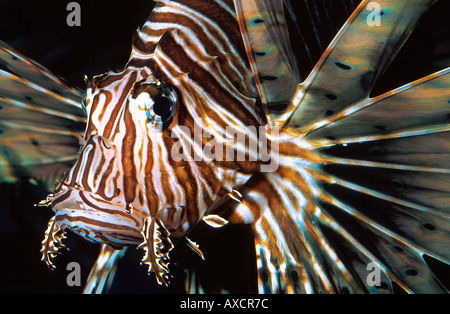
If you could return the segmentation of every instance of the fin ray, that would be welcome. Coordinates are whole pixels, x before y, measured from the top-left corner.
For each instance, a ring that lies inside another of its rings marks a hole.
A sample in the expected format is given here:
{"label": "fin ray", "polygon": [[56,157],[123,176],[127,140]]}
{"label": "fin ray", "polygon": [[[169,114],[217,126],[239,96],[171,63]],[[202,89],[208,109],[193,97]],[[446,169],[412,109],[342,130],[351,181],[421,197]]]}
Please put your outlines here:
{"label": "fin ray", "polygon": [[448,131],[447,127],[450,120],[450,112],[448,108],[450,100],[450,68],[446,69],[382,95],[368,100],[347,110],[333,118],[330,123],[308,134],[306,138],[313,146],[321,146],[369,141],[380,139],[384,139]]}
{"label": "fin ray", "polygon": [[383,13],[381,17],[381,26],[370,26],[367,20],[373,12],[367,9],[370,1],[364,0],[358,7],[329,46],[309,77],[301,85],[296,94],[294,110],[285,115],[289,116],[285,125],[297,128],[299,132],[306,133],[322,126],[331,116],[341,113],[356,103],[363,102],[368,98],[376,80],[385,70],[409,36],[419,19],[431,6],[436,0],[417,0],[405,2],[390,0],[377,1]]}
{"label": "fin ray", "polygon": [[81,105],[81,92],[53,74],[47,69],[17,52],[5,43],[0,42],[0,64],[4,67],[0,72],[0,179],[9,182],[28,177],[39,179],[45,183],[48,189],[52,189],[55,178],[71,167],[77,158],[79,147],[77,136],[83,135],[86,123],[86,117]]}
{"label": "fin ray", "polygon": [[[283,0],[234,0],[239,24],[250,64],[259,94],[271,123],[278,116],[277,110],[271,109],[280,104],[288,104],[294,93],[297,85],[298,76],[293,54],[290,44],[290,40],[283,9]],[[286,109],[287,105],[282,108],[282,111]]]}

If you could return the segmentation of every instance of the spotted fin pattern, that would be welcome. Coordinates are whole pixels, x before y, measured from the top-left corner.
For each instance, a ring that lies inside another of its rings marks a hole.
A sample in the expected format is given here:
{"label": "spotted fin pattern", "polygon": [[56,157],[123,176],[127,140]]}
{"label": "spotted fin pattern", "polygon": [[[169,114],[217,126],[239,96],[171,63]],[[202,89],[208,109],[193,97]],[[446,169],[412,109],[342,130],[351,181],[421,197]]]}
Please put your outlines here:
{"label": "spotted fin pattern", "polygon": [[[416,135],[423,135],[443,132],[449,129],[448,123],[450,118],[448,109],[450,98],[450,93],[447,88],[450,84],[450,69],[446,69],[385,94],[362,102],[348,110],[345,115],[341,115],[339,120],[313,131],[306,136],[308,142],[315,146],[319,147],[389,139],[410,137]],[[431,157],[426,160],[416,160],[422,162],[421,166],[437,166],[437,160]],[[398,164],[411,163],[406,159],[401,159]]]}
{"label": "spotted fin pattern", "polygon": [[[449,68],[380,96],[369,98],[375,82],[385,70],[410,34],[420,18],[435,1],[376,1],[380,6],[381,26],[368,26],[368,17],[374,12],[368,9],[369,1],[363,1],[333,41],[307,80],[299,85],[293,104],[294,111],[286,113],[284,129],[292,138],[280,143],[280,152],[302,158],[281,160],[279,169],[274,173],[262,175],[241,190],[244,202],[234,208],[238,215],[227,217],[230,221],[240,220],[254,223],[256,249],[260,292],[273,293],[393,293],[393,281],[408,292],[423,293],[446,293],[446,289],[429,268],[423,256],[427,255],[448,264],[450,260],[449,176],[450,172],[449,119],[450,83]],[[381,270],[378,285],[368,285],[371,264]]]}
{"label": "spotted fin pattern", "polygon": [[270,122],[277,118],[280,112],[284,112],[294,93],[298,82],[298,76],[293,54],[290,45],[290,39],[284,15],[283,4],[283,0],[248,0],[244,1],[236,0],[234,1],[239,24],[250,64],[259,93],[262,102],[265,106]]}
{"label": "spotted fin pattern", "polygon": [[367,209],[367,215],[374,221],[388,221],[388,217],[393,217],[389,225],[384,226],[406,242],[413,243],[422,251],[444,261],[450,257],[449,234],[449,197],[450,187],[448,177],[450,173],[449,153],[450,132],[448,111],[450,72],[450,68],[368,101],[367,106],[342,120],[309,134],[312,142],[325,134],[333,134],[336,145],[321,149],[321,153],[330,160],[322,168],[335,179],[338,187],[324,186],[324,189],[351,206],[361,208],[357,202],[369,201],[379,208],[384,208],[384,212]]}
{"label": "spotted fin pattern", "polygon": [[318,128],[347,114],[347,110],[359,102],[364,101],[368,98],[375,82],[386,69],[409,36],[420,18],[436,0],[416,0],[407,2],[390,0],[377,1],[380,7],[380,26],[372,24],[371,19],[376,12],[369,9],[370,1],[366,0],[361,3],[331,43],[305,82],[299,85],[293,104],[294,111],[286,114],[288,117],[286,126],[293,127],[303,134]]}

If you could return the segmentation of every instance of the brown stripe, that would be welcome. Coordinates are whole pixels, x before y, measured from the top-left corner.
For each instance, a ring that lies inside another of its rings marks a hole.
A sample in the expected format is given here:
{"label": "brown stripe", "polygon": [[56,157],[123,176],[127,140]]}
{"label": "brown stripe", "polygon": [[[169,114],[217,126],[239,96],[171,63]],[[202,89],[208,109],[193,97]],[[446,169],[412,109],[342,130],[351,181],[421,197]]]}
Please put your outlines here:
{"label": "brown stripe", "polygon": [[123,243],[141,243],[143,239],[142,238],[140,235],[133,236],[131,235],[126,235],[114,232],[109,232],[108,235],[113,238],[122,242]]}
{"label": "brown stripe", "polygon": [[59,196],[54,198],[52,201],[52,207],[53,207],[59,203],[61,203],[68,199],[70,197],[72,190],[68,189],[66,192]]}
{"label": "brown stripe", "polygon": [[[96,165],[96,168],[94,174],[94,182],[97,183],[99,179],[99,178],[101,174],[103,179],[103,177],[102,168],[106,161],[104,150],[105,149],[104,147],[100,147],[101,152],[100,154],[101,158],[99,164]],[[97,190],[101,190],[100,184],[99,182],[99,186]],[[104,188],[103,189],[104,191]]]}
{"label": "brown stripe", "polygon": [[[96,226],[101,227],[106,229],[115,230],[127,231],[131,232],[136,233],[136,230],[133,228],[125,225],[106,223],[108,222],[93,219],[81,216],[78,216],[74,217],[68,214],[60,214],[62,215],[58,215],[58,221],[65,220],[67,220],[72,223],[83,223],[83,224],[92,226],[92,230],[96,230],[95,229]],[[86,228],[78,227],[81,229],[88,229]]]}
{"label": "brown stripe", "polygon": [[[123,212],[119,210],[114,210],[106,209],[103,207],[98,206],[90,201],[84,194],[85,193],[81,192],[79,193],[80,197],[86,205],[92,208],[101,212],[116,216],[120,216],[128,219],[133,221],[137,227],[139,224],[139,220],[138,220],[133,216],[125,212]],[[109,203],[98,199],[95,199],[97,202],[102,203],[108,204]]]}
{"label": "brown stripe", "polygon": [[98,133],[98,131],[95,126],[93,122],[92,124],[92,113],[100,109],[98,108],[99,100],[99,95],[97,94],[93,96],[93,99],[91,107],[89,111],[90,112],[88,124],[87,122],[87,128],[84,135],[84,139],[87,140],[91,133]]}
{"label": "brown stripe", "polygon": [[112,198],[107,197],[106,194],[106,190],[107,182],[112,179],[110,177],[113,172],[114,168],[114,162],[116,157],[113,157],[109,163],[108,167],[106,169],[102,174],[101,179],[99,183],[98,188],[96,192],[99,196],[106,200],[111,200]]}
{"label": "brown stripe", "polygon": [[[158,43],[152,42],[147,42],[142,39],[139,35],[138,31],[136,31],[132,40],[133,48],[133,50],[135,50],[140,53],[145,54],[149,54],[153,52],[157,44]],[[141,29],[141,33],[145,34],[149,36],[160,36],[162,37],[166,31],[167,30],[153,30],[146,26],[145,26]]]}
{"label": "brown stripe", "polygon": [[[138,35],[138,31],[136,31],[133,36],[132,41],[133,49],[135,49],[145,54],[150,53],[154,50],[156,45],[152,42],[148,43],[142,40]],[[151,29],[144,25],[144,26],[140,31],[145,34],[149,36],[158,36],[158,35],[162,36],[165,32],[167,30],[158,31],[160,30],[155,30]],[[156,10],[154,9],[164,6],[164,4],[160,2],[158,2],[147,20],[149,21],[153,21],[158,13],[154,11]],[[128,63],[127,66],[128,68]]]}
{"label": "brown stripe", "polygon": [[[125,200],[127,204],[133,203],[136,196],[137,176],[137,172],[135,162],[134,150],[134,146],[136,143],[136,128],[131,114],[129,110],[124,110],[124,120],[125,128],[126,132],[122,144],[122,169],[124,181],[123,183]],[[129,104],[128,100],[125,107],[127,108]]]}
{"label": "brown stripe", "polygon": [[[171,176],[164,174],[168,172],[168,171],[169,170],[165,169],[165,164],[162,155],[162,150],[164,149],[167,151],[167,147],[158,145],[158,153],[159,159],[154,161],[158,163],[159,163],[159,167],[161,175],[160,178],[161,178],[161,182],[160,182],[162,190],[166,199],[166,203],[170,205],[175,204],[174,194],[173,191],[171,183],[170,185],[169,177]],[[170,152],[166,152],[169,154],[170,157]]]}
{"label": "brown stripe", "polygon": [[113,83],[122,80],[122,78],[125,73],[118,73],[108,72],[96,77],[94,77],[93,81],[94,85],[98,88],[106,88]]}
{"label": "brown stripe", "polygon": [[186,215],[190,226],[192,226],[198,221],[199,217],[198,209],[199,205],[197,200],[197,196],[199,192],[196,184],[195,183],[196,181],[194,177],[192,172],[191,165],[186,164],[182,166],[180,165],[174,168],[174,173],[184,192],[186,201],[183,216]]}
{"label": "brown stripe", "polygon": [[111,104],[112,97],[113,97],[111,92],[106,90],[101,90],[97,96],[100,97],[100,94],[104,94],[105,96],[105,101],[103,105],[102,109],[99,115],[99,121],[102,121],[105,113],[106,113],[106,110],[107,106]]}
{"label": "brown stripe", "polygon": [[[137,73],[136,71],[133,71],[130,75],[126,84],[122,91],[122,93],[119,99],[116,104],[111,104],[115,106],[108,121],[105,126],[103,136],[107,138],[110,138],[112,133],[112,129],[117,119],[119,113],[122,109],[125,104],[126,97],[127,98],[132,87],[136,81]],[[129,72],[129,70],[128,70],[122,74],[121,78],[125,79]]]}
{"label": "brown stripe", "polygon": [[155,188],[153,184],[152,172],[153,164],[154,166],[154,161],[152,157],[154,156],[153,151],[152,143],[150,137],[147,149],[147,155],[148,157],[145,166],[145,179],[144,177],[146,191],[147,203],[147,207],[152,217],[156,216],[158,208],[158,197],[155,192]]}
{"label": "brown stripe", "polygon": [[89,147],[89,145],[92,147],[89,153],[84,152],[80,155],[80,159],[79,160],[83,159],[86,160],[84,169],[79,169],[82,171],[81,178],[81,182],[77,182],[83,187],[83,190],[90,192],[92,191],[90,186],[89,185],[88,181],[89,175],[93,172],[92,170],[92,166],[96,166],[98,165],[93,165],[92,161],[95,155],[96,148],[96,144],[94,140],[95,137],[90,137],[89,141],[87,143],[86,147]]}

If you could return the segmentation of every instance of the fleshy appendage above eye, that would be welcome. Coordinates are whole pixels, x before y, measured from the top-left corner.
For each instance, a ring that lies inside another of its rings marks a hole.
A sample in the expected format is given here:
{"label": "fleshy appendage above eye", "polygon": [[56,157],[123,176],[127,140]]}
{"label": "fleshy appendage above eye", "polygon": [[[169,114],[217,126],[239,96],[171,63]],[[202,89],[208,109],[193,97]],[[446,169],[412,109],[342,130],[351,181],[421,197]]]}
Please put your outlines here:
{"label": "fleshy appendage above eye", "polygon": [[138,105],[140,109],[145,110],[147,119],[147,123],[151,125],[154,130],[163,130],[169,126],[176,112],[177,98],[176,92],[168,85],[159,81],[158,82],[141,84],[133,93],[131,100]]}

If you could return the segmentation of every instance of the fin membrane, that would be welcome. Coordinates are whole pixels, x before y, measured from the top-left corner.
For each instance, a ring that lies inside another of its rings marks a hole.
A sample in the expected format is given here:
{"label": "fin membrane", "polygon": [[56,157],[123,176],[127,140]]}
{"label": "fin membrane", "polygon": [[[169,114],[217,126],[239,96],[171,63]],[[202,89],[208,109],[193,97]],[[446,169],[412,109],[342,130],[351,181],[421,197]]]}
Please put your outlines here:
{"label": "fin membrane", "polygon": [[[290,44],[290,39],[284,14],[283,5],[283,0],[248,0],[244,1],[236,0],[234,2],[239,24],[250,64],[258,91],[271,123],[277,117],[277,111],[284,111],[292,98],[296,88],[298,80],[298,76],[294,58]],[[281,105],[281,110],[276,109]]]}
{"label": "fin membrane", "polygon": [[52,189],[56,178],[69,168],[76,160],[79,148],[77,136],[84,133],[86,122],[86,117],[81,105],[81,92],[77,89],[70,86],[65,82],[40,65],[22,55],[6,44],[0,41],[0,64],[2,68],[0,72],[0,176],[1,180],[12,182],[20,178],[26,178],[30,177],[41,180],[46,183],[48,188]]}
{"label": "fin membrane", "polygon": [[302,133],[306,133],[323,125],[328,120],[344,112],[358,102],[365,101],[369,96],[375,82],[386,69],[409,36],[422,15],[428,10],[435,1],[431,0],[417,0],[405,2],[390,0],[376,1],[380,8],[379,14],[381,26],[374,25],[368,22],[374,13],[369,6],[372,1],[364,0],[358,7],[331,43],[309,76],[301,85],[296,94],[292,112],[285,114],[288,116],[286,125],[295,128]]}

